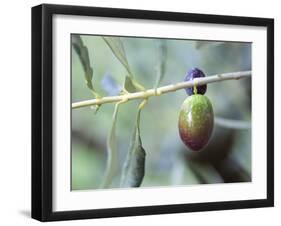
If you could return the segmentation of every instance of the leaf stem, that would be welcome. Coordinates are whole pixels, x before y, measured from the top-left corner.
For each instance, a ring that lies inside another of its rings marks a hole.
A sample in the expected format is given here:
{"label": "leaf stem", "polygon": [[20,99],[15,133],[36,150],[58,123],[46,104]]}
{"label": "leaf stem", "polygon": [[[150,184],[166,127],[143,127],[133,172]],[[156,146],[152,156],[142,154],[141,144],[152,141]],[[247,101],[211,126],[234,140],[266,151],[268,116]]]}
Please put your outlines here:
{"label": "leaf stem", "polygon": [[191,81],[177,83],[157,88],[157,92],[155,92],[155,89],[149,89],[145,91],[130,93],[122,95],[116,96],[112,96],[104,97],[97,99],[92,99],[74,103],[72,103],[72,108],[75,109],[83,107],[86,107],[94,105],[100,105],[108,103],[118,102],[123,100],[125,99],[129,101],[129,100],[140,99],[146,99],[152,96],[159,96],[166,93],[173,92],[174,92],[181,89],[192,87],[196,84],[198,86],[206,84],[211,83],[219,82],[227,80],[235,80],[243,78],[247,78],[251,77],[251,71],[243,71],[239,72],[235,72],[213,75],[214,76],[209,76],[202,78],[197,78]]}

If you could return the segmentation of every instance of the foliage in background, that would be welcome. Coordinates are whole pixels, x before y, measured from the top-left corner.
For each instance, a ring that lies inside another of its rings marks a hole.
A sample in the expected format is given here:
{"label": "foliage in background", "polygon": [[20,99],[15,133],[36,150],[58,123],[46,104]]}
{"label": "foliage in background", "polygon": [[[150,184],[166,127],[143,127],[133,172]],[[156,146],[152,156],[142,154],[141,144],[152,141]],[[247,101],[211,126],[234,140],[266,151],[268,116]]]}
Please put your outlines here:
{"label": "foliage in background", "polygon": [[[245,130],[221,127],[217,125],[211,142],[201,153],[195,154],[188,151],[178,138],[177,123],[179,107],[186,96],[183,91],[150,99],[142,114],[141,141],[140,137],[139,123],[132,128],[135,123],[135,112],[139,118],[140,113],[137,109],[138,101],[121,105],[116,105],[114,110],[112,105],[104,105],[95,116],[90,108],[72,110],[72,189],[92,189],[99,188],[102,181],[102,187],[118,187],[121,179],[121,186],[139,186],[142,178],[142,186],[153,186],[184,185],[200,183],[212,183],[246,181],[251,180],[251,132],[247,126]],[[72,71],[72,100],[77,101],[92,98],[85,90],[85,84],[81,76],[85,76],[88,88],[93,91],[93,86],[88,84],[95,83],[95,97],[105,96],[112,90],[123,93],[143,90],[144,86],[157,88],[160,84],[168,84],[182,81],[186,71],[192,67],[201,67],[208,74],[245,70],[251,70],[251,45],[246,43],[233,43],[179,40],[174,40],[88,36],[77,37],[73,34]],[[250,121],[251,117],[251,82],[242,80],[233,82],[229,81],[222,84],[213,84],[209,86],[207,94],[213,102],[216,115],[220,117]],[[106,168],[106,162],[113,160],[117,164],[111,168]],[[88,49],[88,55],[77,50],[77,42],[82,49]],[[86,71],[92,71],[92,77],[94,68],[94,80]],[[133,153],[138,153],[136,158],[128,157]],[[146,152],[146,163],[144,163],[144,148]],[[88,67],[83,65],[83,61],[88,62]],[[82,161],[83,156],[88,156],[86,161]],[[120,177],[123,168],[123,179]],[[116,120],[118,111],[118,122]]]}

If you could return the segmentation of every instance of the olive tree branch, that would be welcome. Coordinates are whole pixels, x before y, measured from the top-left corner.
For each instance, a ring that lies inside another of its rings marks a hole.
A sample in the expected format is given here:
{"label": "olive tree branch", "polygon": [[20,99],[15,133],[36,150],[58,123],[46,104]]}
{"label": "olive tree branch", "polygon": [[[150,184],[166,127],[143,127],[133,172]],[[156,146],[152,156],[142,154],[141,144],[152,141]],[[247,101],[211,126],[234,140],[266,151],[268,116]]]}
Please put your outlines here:
{"label": "olive tree branch", "polygon": [[73,109],[95,105],[100,105],[108,103],[119,102],[123,100],[128,100],[126,101],[137,99],[146,99],[152,96],[158,96],[167,93],[176,91],[182,89],[206,84],[210,83],[219,82],[227,80],[235,80],[243,78],[251,77],[251,71],[242,71],[238,72],[235,72],[220,74],[209,76],[202,78],[197,78],[191,81],[183,82],[178,83],[160,87],[155,92],[155,88],[144,91],[131,93],[127,93],[122,95],[116,96],[111,96],[94,99],[87,100],[79,102],[72,103],[72,109]]}

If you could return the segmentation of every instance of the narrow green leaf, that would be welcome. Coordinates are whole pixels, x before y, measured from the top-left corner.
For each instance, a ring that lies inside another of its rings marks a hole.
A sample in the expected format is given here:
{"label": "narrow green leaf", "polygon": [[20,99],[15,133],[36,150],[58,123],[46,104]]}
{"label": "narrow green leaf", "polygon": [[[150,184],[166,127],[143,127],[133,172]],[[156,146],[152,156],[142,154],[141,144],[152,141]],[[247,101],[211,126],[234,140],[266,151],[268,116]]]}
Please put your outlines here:
{"label": "narrow green leaf", "polygon": [[111,184],[114,176],[117,169],[117,163],[116,165],[117,159],[117,151],[116,132],[116,128],[117,116],[119,108],[119,104],[118,102],[115,106],[115,107],[112,119],[112,125],[110,130],[109,135],[107,139],[107,159],[105,175],[100,187],[103,188],[108,188]]}
{"label": "narrow green leaf", "polygon": [[167,47],[166,40],[161,39],[156,41],[157,51],[157,61],[158,59],[157,66],[157,76],[155,85],[155,89],[158,87],[164,76],[166,69],[167,50]]}
{"label": "narrow green leaf", "polygon": [[145,89],[144,87],[135,81],[135,80],[128,76],[126,76],[124,84],[124,88],[123,89],[130,93],[136,92],[139,91],[144,91]]}
{"label": "narrow green leaf", "polygon": [[132,79],[128,76],[126,76],[124,84],[124,89],[129,92],[131,93],[135,92],[139,91],[138,90],[133,83]]}
{"label": "narrow green leaf", "polygon": [[126,55],[122,40],[121,39],[120,37],[111,37],[107,36],[109,37],[103,37],[103,39],[110,48],[113,53],[117,59],[121,62],[127,71],[130,77],[133,78],[133,74],[131,72],[130,68]]}
{"label": "narrow green leaf", "polygon": [[145,158],[146,154],[144,148],[143,150],[140,134],[139,124],[140,122],[140,115],[141,109],[139,109],[137,115],[136,124],[132,135],[129,149],[123,168],[121,179],[120,187],[138,187],[141,185],[145,172]]}
{"label": "narrow green leaf", "polygon": [[84,75],[87,87],[89,88],[96,98],[100,97],[95,91],[93,87],[92,81],[93,75],[93,70],[90,63],[89,55],[87,47],[84,44],[80,36],[81,35],[72,35],[72,45],[74,49],[78,55],[82,65],[84,71]]}

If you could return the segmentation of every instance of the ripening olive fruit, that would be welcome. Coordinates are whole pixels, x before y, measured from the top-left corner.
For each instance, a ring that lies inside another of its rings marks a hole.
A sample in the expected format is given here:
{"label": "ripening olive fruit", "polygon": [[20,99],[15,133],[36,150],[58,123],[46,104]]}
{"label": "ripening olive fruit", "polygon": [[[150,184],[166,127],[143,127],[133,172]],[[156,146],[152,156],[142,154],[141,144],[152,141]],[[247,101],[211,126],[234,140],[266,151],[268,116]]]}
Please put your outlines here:
{"label": "ripening olive fruit", "polygon": [[[205,77],[205,74],[201,70],[197,68],[192,68],[194,69],[189,70],[186,76],[185,75],[184,81],[190,81],[196,78]],[[205,94],[205,93],[207,89],[207,85],[201,85],[197,87],[197,94]],[[196,94],[194,91],[194,87],[190,87],[185,89],[187,94],[190,96]]]}
{"label": "ripening olive fruit", "polygon": [[186,146],[195,151],[202,149],[208,142],[211,136],[213,128],[214,121],[214,117],[212,105],[209,99],[205,96],[200,94],[196,94],[186,98],[181,107],[178,124],[180,137]]}

